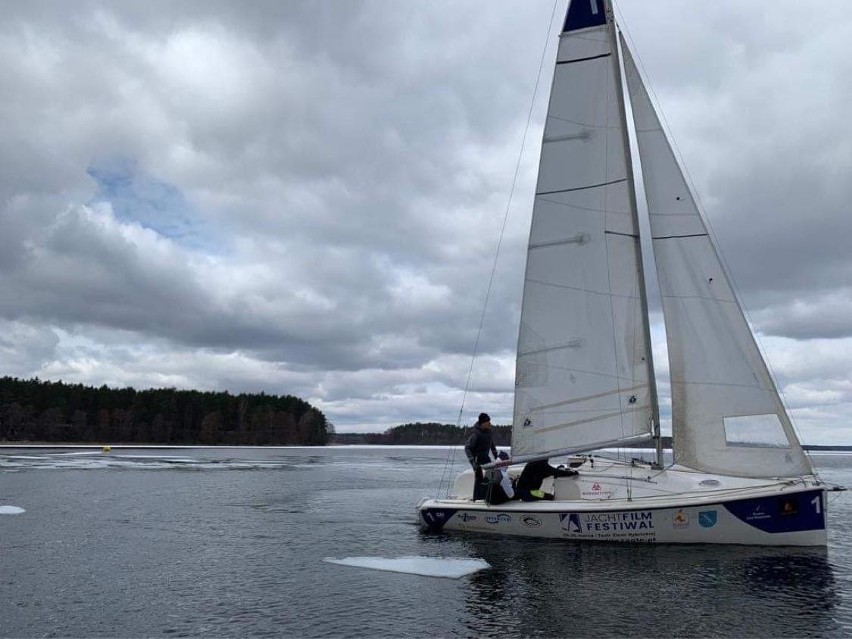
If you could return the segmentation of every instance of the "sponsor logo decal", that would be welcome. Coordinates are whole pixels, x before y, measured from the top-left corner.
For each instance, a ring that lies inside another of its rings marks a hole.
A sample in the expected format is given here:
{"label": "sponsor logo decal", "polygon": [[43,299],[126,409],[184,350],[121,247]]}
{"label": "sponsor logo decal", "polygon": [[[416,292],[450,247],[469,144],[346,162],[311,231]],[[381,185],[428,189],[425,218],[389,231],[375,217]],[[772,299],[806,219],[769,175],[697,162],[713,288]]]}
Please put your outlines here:
{"label": "sponsor logo decal", "polygon": [[535,516],[531,515],[527,515],[522,517],[522,521],[526,526],[533,527],[538,527],[542,525],[541,519]]}
{"label": "sponsor logo decal", "polygon": [[757,504],[754,508],[750,514],[746,516],[746,520],[749,521],[762,520],[771,518],[771,514],[764,511],[762,504]]}
{"label": "sponsor logo decal", "polygon": [[703,511],[699,512],[699,523],[701,527],[706,528],[711,528],[716,525],[717,521],[717,511],[714,510],[710,511]]}
{"label": "sponsor logo decal", "polygon": [[581,498],[586,499],[594,499],[599,500],[612,498],[614,495],[614,491],[602,486],[599,482],[595,481],[590,486],[587,482],[583,484],[585,489],[581,490]]}
{"label": "sponsor logo decal", "polygon": [[798,514],[798,505],[797,500],[793,499],[786,499],[781,502],[780,511],[782,516],[792,516]]}
{"label": "sponsor logo decal", "polygon": [[511,516],[502,512],[501,514],[497,515],[487,515],[485,518],[486,522],[493,524],[498,524],[502,522],[506,523],[511,522]]}
{"label": "sponsor logo decal", "polygon": [[566,513],[560,514],[560,522],[564,537],[618,540],[631,541],[651,541],[655,539],[655,530],[652,511],[629,511],[627,512],[590,513]]}
{"label": "sponsor logo decal", "polygon": [[465,522],[465,523],[477,520],[477,516],[466,513],[463,513],[460,517],[461,521]]}
{"label": "sponsor logo decal", "polygon": [[690,523],[689,514],[683,512],[683,509],[679,509],[674,515],[672,519],[673,527],[676,528],[688,528]]}

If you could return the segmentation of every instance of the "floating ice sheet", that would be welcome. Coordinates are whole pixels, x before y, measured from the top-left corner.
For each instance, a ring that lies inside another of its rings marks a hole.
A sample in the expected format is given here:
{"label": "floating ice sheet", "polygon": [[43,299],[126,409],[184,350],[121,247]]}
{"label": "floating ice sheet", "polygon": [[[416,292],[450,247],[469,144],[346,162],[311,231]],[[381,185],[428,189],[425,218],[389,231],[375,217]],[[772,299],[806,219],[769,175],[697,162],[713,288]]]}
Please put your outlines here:
{"label": "floating ice sheet", "polygon": [[172,455],[109,453],[100,451],[86,451],[82,452],[65,452],[37,455],[10,455],[0,454],[0,471],[8,472],[20,469],[81,470],[93,470],[114,468],[140,470],[229,470],[258,469],[285,470],[296,466],[292,462],[273,460],[258,461],[254,460],[190,458]]}
{"label": "floating ice sheet", "polygon": [[21,514],[25,512],[25,509],[16,506],[8,505],[0,505],[0,515],[4,515],[4,514],[8,515]]}
{"label": "floating ice sheet", "polygon": [[406,573],[426,576],[450,578],[456,579],[491,567],[486,561],[479,559],[440,558],[419,556],[404,556],[395,558],[371,557],[349,557],[341,559],[327,558],[323,561],[335,564],[367,568],[386,571]]}

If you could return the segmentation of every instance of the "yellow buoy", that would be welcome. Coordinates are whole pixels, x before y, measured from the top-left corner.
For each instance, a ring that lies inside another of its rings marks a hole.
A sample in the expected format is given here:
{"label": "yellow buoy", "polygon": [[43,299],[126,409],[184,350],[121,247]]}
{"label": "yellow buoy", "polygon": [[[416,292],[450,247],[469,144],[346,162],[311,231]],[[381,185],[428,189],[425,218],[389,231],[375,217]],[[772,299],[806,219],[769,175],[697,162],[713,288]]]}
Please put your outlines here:
{"label": "yellow buoy", "polygon": [[106,445],[102,447],[102,452],[104,453],[108,453],[111,451],[111,447],[108,445]]}

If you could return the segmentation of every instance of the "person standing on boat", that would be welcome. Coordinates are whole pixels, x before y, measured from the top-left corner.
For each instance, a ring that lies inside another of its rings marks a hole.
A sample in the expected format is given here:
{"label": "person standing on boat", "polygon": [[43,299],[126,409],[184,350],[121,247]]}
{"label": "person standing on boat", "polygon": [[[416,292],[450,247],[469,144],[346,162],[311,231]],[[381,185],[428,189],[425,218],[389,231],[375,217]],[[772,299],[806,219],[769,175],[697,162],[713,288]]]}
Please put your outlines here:
{"label": "person standing on boat", "polygon": [[485,497],[483,484],[484,476],[481,466],[497,459],[497,450],[493,440],[492,426],[489,414],[481,413],[465,446],[465,454],[475,473],[473,496],[474,501]]}
{"label": "person standing on boat", "polygon": [[554,495],[542,491],[541,487],[544,479],[548,477],[565,477],[578,475],[577,471],[561,467],[556,468],[550,465],[547,459],[528,462],[517,481],[515,487],[518,498],[525,502],[541,500],[554,500]]}

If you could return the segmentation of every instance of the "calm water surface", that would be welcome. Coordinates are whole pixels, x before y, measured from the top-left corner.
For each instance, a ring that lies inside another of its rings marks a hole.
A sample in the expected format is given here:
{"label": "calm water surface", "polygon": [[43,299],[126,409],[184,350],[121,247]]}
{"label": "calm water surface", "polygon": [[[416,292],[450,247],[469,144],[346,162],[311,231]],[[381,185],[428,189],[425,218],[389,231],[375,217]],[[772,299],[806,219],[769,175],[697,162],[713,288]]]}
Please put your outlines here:
{"label": "calm water surface", "polygon": [[[830,495],[830,543],[827,551],[733,547],[600,545],[464,535],[423,535],[415,524],[414,506],[421,496],[434,496],[447,458],[446,449],[342,448],[320,449],[115,449],[108,455],[65,449],[0,449],[0,504],[25,508],[23,515],[0,515],[0,636],[295,636],[300,637],[605,636],[832,637],[852,635],[852,543],[848,537],[852,496]],[[412,556],[484,559],[493,567],[457,581],[328,564],[323,558]],[[852,486],[852,455],[816,455],[813,459],[824,480]]]}

